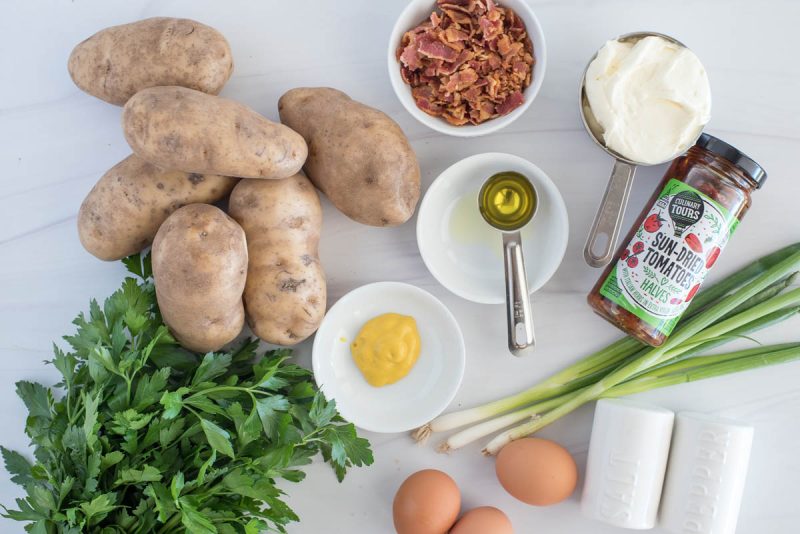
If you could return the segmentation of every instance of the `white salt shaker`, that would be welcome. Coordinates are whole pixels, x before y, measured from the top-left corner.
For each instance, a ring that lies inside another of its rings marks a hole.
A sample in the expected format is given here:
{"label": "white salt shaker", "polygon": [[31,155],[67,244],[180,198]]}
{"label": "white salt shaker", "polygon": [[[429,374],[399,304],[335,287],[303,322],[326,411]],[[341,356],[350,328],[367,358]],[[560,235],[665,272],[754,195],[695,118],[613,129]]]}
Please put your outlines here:
{"label": "white salt shaker", "polygon": [[715,416],[689,412],[680,412],[677,416],[660,516],[661,524],[668,532],[679,534],[734,534],[746,478],[753,436],[753,428],[749,425]]}
{"label": "white salt shaker", "polygon": [[597,402],[588,457],[585,480],[581,501],[581,509],[585,516],[615,526],[632,529],[651,529],[655,524],[669,450],[674,418],[674,413],[664,408],[622,399],[603,399]]}

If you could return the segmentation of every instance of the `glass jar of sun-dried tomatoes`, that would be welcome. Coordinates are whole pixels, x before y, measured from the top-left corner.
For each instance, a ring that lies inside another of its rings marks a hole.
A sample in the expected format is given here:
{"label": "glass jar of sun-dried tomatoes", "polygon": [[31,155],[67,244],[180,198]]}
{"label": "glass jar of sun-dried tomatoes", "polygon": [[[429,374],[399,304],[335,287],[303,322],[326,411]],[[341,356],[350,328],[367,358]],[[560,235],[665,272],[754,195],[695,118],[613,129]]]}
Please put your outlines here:
{"label": "glass jar of sun-dried tomatoes", "polygon": [[615,257],[589,295],[588,302],[596,312],[630,335],[652,346],[661,345],[670,334],[743,216],[751,205],[751,191],[761,187],[767,177],[764,169],[751,159],[730,145],[708,134],[703,134],[688,152],[674,160],[646,210],[640,216]]}

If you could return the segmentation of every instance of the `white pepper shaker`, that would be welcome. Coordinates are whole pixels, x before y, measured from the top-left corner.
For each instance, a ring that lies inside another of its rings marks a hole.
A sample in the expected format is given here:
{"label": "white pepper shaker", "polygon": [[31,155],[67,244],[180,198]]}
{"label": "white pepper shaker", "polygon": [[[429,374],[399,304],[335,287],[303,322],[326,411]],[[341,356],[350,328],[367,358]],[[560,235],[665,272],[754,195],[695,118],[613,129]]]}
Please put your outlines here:
{"label": "white pepper shaker", "polygon": [[651,405],[623,399],[601,399],[596,406],[581,504],[581,510],[585,516],[615,526],[632,529],[651,529],[655,524],[669,451],[674,415],[672,411]]}
{"label": "white pepper shaker", "polygon": [[753,427],[743,423],[710,415],[691,412],[682,412],[677,415],[661,509],[660,522],[662,527],[673,534],[733,534],[735,531],[746,478],[753,437]]}

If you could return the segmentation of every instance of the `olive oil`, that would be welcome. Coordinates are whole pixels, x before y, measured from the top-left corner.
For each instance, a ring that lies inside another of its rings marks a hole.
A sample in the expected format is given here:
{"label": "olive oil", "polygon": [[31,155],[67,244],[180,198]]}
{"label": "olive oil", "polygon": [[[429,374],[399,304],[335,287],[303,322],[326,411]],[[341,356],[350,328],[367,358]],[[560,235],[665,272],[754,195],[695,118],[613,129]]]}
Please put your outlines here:
{"label": "olive oil", "polygon": [[485,220],[494,227],[503,231],[509,231],[518,230],[530,221],[536,210],[537,200],[536,192],[529,180],[522,174],[511,171],[504,171],[491,176],[485,183],[481,189],[478,198],[479,209]]}

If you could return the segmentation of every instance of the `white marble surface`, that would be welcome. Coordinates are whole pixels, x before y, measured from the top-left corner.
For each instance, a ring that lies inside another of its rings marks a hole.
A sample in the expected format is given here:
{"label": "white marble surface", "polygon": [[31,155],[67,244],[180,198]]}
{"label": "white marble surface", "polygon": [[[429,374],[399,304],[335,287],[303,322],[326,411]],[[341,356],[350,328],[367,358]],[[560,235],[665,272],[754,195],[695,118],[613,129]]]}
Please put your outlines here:
{"label": "white marble surface", "polygon": [[[708,130],[748,152],[768,169],[771,177],[711,277],[715,278],[760,254],[800,239],[800,226],[794,218],[800,187],[797,173],[800,150],[800,66],[796,36],[800,2],[739,0],[531,0],[549,40],[548,72],[541,94],[520,121],[496,135],[470,140],[448,138],[424,128],[405,113],[391,91],[385,65],[386,38],[404,0],[258,1],[5,0],[0,7],[0,205],[0,396],[3,445],[24,449],[24,409],[13,393],[13,383],[21,378],[52,382],[55,374],[41,363],[50,356],[50,342],[70,331],[69,321],[93,296],[104,297],[119,285],[123,266],[100,262],[83,251],[76,236],[75,219],[81,200],[99,176],[129,152],[119,128],[120,109],[86,96],[73,86],[66,72],[66,59],[73,45],[100,28],[154,15],[189,16],[219,28],[230,40],[236,61],[235,74],[222,94],[242,101],[275,119],[277,97],[295,85],[331,85],[389,113],[406,130],[419,156],[426,187],[445,166],[472,153],[501,150],[527,157],[551,175],[563,193],[571,218],[571,241],[560,272],[534,298],[540,347],[534,357],[517,360],[506,354],[503,308],[471,304],[447,293],[426,271],[416,250],[413,222],[396,229],[371,229],[350,221],[326,204],[321,256],[328,274],[331,302],[357,285],[378,280],[400,280],[419,285],[440,297],[456,316],[465,332],[468,354],[466,377],[453,406],[468,406],[525,387],[616,337],[618,332],[591,314],[583,299],[598,275],[580,259],[584,236],[611,167],[609,159],[593,145],[581,128],[576,103],[577,84],[586,60],[606,38],[646,28],[671,34],[691,46],[707,66],[714,94],[713,118]],[[616,531],[581,518],[575,498],[546,510],[524,506],[506,495],[495,480],[492,461],[479,456],[477,445],[447,457],[413,445],[407,435],[370,435],[377,460],[372,468],[353,471],[340,486],[326,465],[314,464],[302,485],[285,487],[303,521],[289,529],[293,533],[391,533],[391,498],[404,476],[424,466],[447,470],[461,486],[465,505],[495,505],[509,513],[519,533],[609,534]],[[789,534],[799,531],[800,363],[645,394],[640,397],[676,409],[691,408],[745,419],[756,425],[756,439],[738,534]],[[584,466],[592,411],[589,406],[541,433],[567,446]],[[663,168],[641,169],[631,202],[630,221],[663,172]],[[773,328],[762,340],[798,339],[798,320]],[[0,502],[8,504],[20,493],[3,472],[0,478]],[[20,525],[3,520],[0,532],[22,532]],[[308,362],[308,344],[299,349],[301,361]]]}

